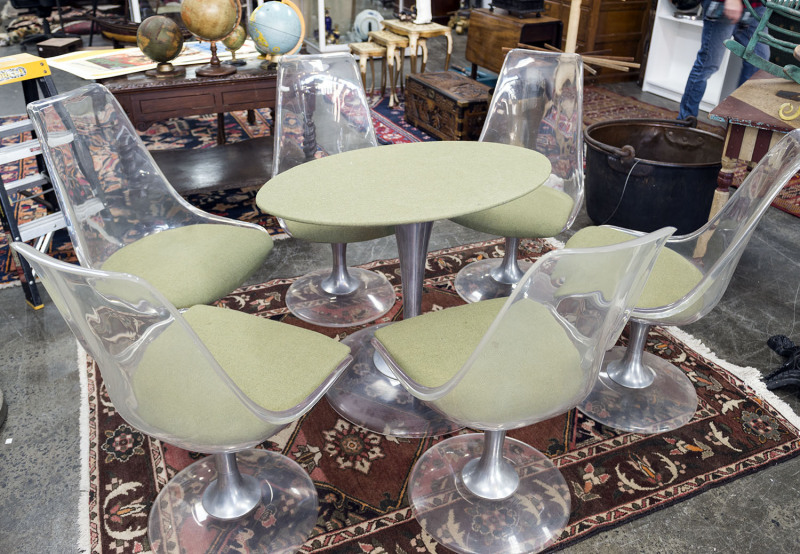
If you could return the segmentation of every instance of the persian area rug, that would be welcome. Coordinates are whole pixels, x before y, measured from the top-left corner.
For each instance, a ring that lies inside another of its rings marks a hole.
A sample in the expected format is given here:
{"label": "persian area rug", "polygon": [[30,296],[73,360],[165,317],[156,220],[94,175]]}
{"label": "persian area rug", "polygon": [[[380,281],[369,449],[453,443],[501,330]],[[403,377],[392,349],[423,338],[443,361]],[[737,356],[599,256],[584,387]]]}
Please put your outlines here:
{"label": "persian area rug", "polygon": [[[576,410],[508,434],[545,452],[561,470],[573,494],[570,523],[551,548],[560,548],[703,492],[709,488],[796,456],[800,450],[799,430],[775,409],[780,404],[759,396],[712,355],[704,357],[689,347],[690,337],[680,340],[664,329],[654,328],[649,335],[647,350],[680,366],[696,386],[700,402],[692,422],[677,431],[648,436],[623,433],[601,426]],[[301,552],[394,553],[445,552],[415,521],[405,495],[411,468],[424,451],[442,438],[419,440],[392,438],[371,433],[342,419],[323,398],[305,418],[272,437],[261,447],[281,452],[304,467],[316,484],[320,503],[318,525]],[[118,415],[108,397],[96,365],[88,361],[88,437],[82,447],[89,452],[84,478],[87,486],[81,524],[91,553],[147,552],[150,548],[146,534],[147,516],[157,493],[172,476],[201,456],[155,440],[129,427]],[[503,243],[497,240],[431,252],[427,259],[423,312],[463,303],[452,288],[455,275],[463,265],[479,258],[499,256]],[[297,325],[310,326],[289,315],[283,300],[292,278],[242,288],[219,302],[223,306]],[[383,273],[399,289],[398,260],[379,260],[363,266]],[[533,259],[552,248],[546,241],[526,241],[523,247],[527,258]],[[484,514],[493,524],[482,528],[488,533],[502,533],[502,518]],[[313,329],[339,338],[358,329]],[[402,317],[399,301],[382,321],[390,321]],[[248,545],[231,542],[230,551],[249,552]],[[209,537],[224,551],[226,537]]]}

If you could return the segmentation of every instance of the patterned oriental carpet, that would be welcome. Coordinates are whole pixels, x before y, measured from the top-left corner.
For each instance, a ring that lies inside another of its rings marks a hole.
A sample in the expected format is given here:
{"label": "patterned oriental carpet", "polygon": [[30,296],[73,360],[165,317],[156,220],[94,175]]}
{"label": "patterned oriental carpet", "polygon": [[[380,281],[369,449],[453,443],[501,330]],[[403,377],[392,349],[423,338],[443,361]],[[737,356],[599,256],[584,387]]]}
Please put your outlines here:
{"label": "patterned oriental carpet", "polygon": [[[676,431],[650,436],[622,433],[599,425],[576,410],[508,434],[545,452],[561,470],[573,494],[570,522],[551,549],[563,547],[698,494],[713,487],[800,454],[799,418],[784,410],[793,423],[775,409],[783,404],[763,388],[755,369],[753,376],[716,358],[681,331],[652,328],[646,349],[680,366],[696,386],[700,405],[691,423]],[[446,552],[415,522],[405,495],[411,468],[422,453],[441,438],[411,440],[377,435],[347,422],[323,400],[308,414],[261,446],[282,453],[304,466],[315,482],[320,500],[319,523],[301,552],[389,553]],[[149,552],[145,520],[153,500],[166,481],[200,456],[151,438],[131,428],[119,417],[109,400],[96,366],[90,361],[86,364],[88,435],[82,442],[87,450],[85,501],[81,522],[89,553]],[[453,290],[453,280],[460,267],[478,258],[499,255],[503,243],[497,240],[431,252],[427,260],[423,312],[464,303]],[[296,325],[309,326],[289,314],[282,299],[293,278],[244,287],[219,302],[223,306]],[[394,284],[400,295],[397,259],[376,261],[362,266],[381,272]],[[213,533],[208,542],[238,552],[254,552],[235,538]],[[494,514],[479,515],[486,533],[502,533],[503,521]],[[552,248],[546,241],[527,241],[523,247],[531,260]],[[330,329],[313,328],[330,336],[342,337],[358,328]],[[401,301],[380,322],[401,318]],[[750,379],[759,392],[750,388],[742,379]],[[269,517],[264,525],[281,525]]]}
{"label": "patterned oriental carpet", "polygon": [[[208,115],[171,120],[155,124],[140,134],[148,149],[155,150],[214,147],[216,137],[216,115]],[[584,92],[584,124],[588,125],[600,121],[635,118],[652,118],[675,119],[676,113],[599,87],[587,86]],[[258,223],[266,227],[276,239],[284,236],[275,219],[258,211],[254,204],[256,188],[189,194],[187,200],[201,209],[221,215]],[[373,123],[380,142],[389,143],[437,140],[404,121],[403,102],[393,108],[388,108],[388,98],[372,97]],[[225,127],[228,143],[270,135],[270,120],[269,110],[258,110],[255,124],[249,125],[245,112],[226,113]],[[774,203],[777,208],[800,217],[800,179],[793,179]],[[17,281],[16,268],[3,235],[0,239],[0,287]],[[34,161],[30,159],[0,166],[0,175],[5,183],[36,171]],[[76,261],[65,229],[56,232],[49,253],[61,259]],[[27,200],[15,205],[18,221],[23,222],[47,213],[38,203]],[[740,167],[735,176],[735,184],[739,184],[746,174],[746,168]],[[1,144],[13,143],[30,137],[4,137]],[[704,129],[719,132],[719,128],[701,124]],[[1,125],[19,117],[0,118]]]}

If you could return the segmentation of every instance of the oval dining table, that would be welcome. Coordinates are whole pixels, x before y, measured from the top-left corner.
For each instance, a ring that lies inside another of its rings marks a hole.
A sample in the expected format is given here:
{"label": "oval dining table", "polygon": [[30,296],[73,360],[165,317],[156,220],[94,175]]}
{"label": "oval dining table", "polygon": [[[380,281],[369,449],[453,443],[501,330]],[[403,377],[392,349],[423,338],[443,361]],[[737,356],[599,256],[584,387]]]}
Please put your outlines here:
{"label": "oval dining table", "polygon": [[[314,224],[352,227],[394,225],[397,242],[403,302],[403,318],[420,315],[423,281],[428,244],[433,222],[495,207],[532,192],[551,175],[550,161],[540,153],[520,147],[494,143],[441,141],[396,144],[349,151],[316,159],[279,174],[266,183],[257,194],[256,204],[264,212],[284,219]],[[355,361],[327,395],[328,401],[342,417],[374,432],[400,437],[416,438],[453,432],[459,428],[404,390],[369,342],[380,325],[373,325],[348,336],[342,341],[350,346]]]}

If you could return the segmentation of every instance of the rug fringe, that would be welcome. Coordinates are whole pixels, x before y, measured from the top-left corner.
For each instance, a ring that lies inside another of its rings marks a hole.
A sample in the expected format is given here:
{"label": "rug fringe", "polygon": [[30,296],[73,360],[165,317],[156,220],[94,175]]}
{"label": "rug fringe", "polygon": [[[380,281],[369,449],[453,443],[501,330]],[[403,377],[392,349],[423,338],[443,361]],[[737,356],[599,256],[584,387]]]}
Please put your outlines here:
{"label": "rug fringe", "polygon": [[767,389],[759,370],[751,366],[743,367],[734,364],[719,357],[701,341],[692,335],[675,326],[669,326],[664,329],[700,355],[723,368],[744,382],[759,397],[765,401],[781,414],[784,418],[796,428],[800,430],[800,418],[790,405],[781,399],[773,392]]}
{"label": "rug fringe", "polygon": [[80,470],[78,518],[78,551],[87,553],[91,550],[89,491],[90,487],[89,448],[89,405],[88,392],[87,353],[76,340],[80,392],[79,425],[80,447]]}

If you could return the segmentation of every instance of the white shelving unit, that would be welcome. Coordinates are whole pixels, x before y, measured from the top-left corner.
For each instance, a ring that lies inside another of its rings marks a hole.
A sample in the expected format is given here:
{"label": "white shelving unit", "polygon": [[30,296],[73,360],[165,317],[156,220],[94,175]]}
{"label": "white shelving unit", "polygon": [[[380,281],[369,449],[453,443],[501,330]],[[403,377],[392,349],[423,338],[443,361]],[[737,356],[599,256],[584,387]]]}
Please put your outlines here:
{"label": "white shelving unit", "polygon": [[[700,46],[702,27],[702,20],[676,19],[673,14],[675,9],[669,0],[659,0],[651,40],[642,90],[676,101],[680,102],[688,77]],[[708,80],[705,94],[700,105],[700,109],[707,112],[715,107],[736,88],[741,68],[741,59],[725,49],[724,57],[719,70]]]}

